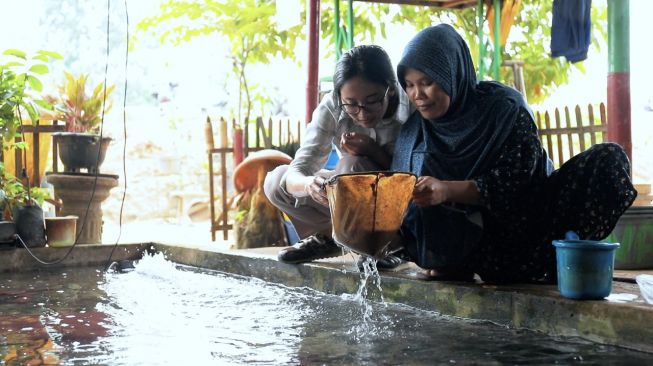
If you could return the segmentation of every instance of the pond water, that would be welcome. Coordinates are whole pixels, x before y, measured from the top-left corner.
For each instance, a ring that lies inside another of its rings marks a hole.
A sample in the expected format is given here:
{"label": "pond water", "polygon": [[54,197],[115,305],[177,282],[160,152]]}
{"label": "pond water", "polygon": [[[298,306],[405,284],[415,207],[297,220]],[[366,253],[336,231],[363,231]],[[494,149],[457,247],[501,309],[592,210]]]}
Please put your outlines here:
{"label": "pond water", "polygon": [[367,301],[355,295],[327,295],[307,289],[288,288],[254,279],[176,265],[165,260],[161,254],[142,259],[131,272],[121,273],[84,268],[0,275],[0,365],[47,364],[82,365],[277,365],[294,364],[311,365],[334,364],[364,365],[477,364],[482,365],[515,364],[653,364],[653,355],[571,339],[556,339],[532,332],[512,330],[486,322],[462,320],[404,306]]}

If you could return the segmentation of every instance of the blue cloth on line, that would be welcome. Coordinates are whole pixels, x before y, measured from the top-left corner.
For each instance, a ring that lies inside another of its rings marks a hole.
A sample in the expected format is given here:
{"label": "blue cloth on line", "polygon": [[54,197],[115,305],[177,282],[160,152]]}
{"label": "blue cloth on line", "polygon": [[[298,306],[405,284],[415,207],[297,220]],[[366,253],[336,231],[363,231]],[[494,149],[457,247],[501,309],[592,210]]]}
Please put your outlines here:
{"label": "blue cloth on line", "polygon": [[591,42],[591,0],[554,0],[552,7],[551,51],[552,57],[559,57],[563,56],[570,62],[578,62],[586,59],[589,46]]}

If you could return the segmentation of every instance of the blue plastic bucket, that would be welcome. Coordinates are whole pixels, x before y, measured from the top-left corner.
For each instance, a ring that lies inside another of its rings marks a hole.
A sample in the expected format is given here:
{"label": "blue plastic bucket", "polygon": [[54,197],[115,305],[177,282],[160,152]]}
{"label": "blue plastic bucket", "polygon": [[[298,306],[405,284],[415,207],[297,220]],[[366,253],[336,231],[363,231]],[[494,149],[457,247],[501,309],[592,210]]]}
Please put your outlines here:
{"label": "blue plastic bucket", "polygon": [[558,283],[558,289],[564,297],[575,299],[601,299],[606,297],[611,293],[614,266],[615,250],[619,247],[619,243],[611,243],[587,240],[554,240],[553,244],[556,248]]}

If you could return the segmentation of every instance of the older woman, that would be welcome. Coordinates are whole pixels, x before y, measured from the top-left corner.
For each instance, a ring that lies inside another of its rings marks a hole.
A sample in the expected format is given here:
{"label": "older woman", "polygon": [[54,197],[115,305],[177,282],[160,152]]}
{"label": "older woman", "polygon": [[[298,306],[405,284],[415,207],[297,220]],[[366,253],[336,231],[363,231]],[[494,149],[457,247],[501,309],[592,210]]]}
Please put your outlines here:
{"label": "older woman", "polygon": [[565,232],[573,230],[583,239],[601,239],[609,235],[621,214],[631,205],[637,194],[631,183],[629,162],[622,148],[612,143],[598,144],[571,159],[558,170],[553,171],[551,163],[541,145],[531,110],[518,92],[497,82],[477,82],[469,50],[465,42],[450,25],[439,25],[422,30],[407,45],[398,67],[398,78],[417,110],[404,125],[396,143],[393,170],[411,171],[419,176],[401,232],[409,256],[424,270],[423,275],[426,279],[470,280],[476,272],[485,282],[552,282],[556,281],[555,252],[550,240],[564,237]]}

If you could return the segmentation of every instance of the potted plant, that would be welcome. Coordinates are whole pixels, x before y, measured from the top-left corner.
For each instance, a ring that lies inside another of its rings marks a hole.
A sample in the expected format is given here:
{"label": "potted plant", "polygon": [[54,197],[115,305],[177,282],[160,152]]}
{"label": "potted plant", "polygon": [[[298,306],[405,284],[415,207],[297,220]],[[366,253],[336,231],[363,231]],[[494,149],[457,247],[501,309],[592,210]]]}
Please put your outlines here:
{"label": "potted plant", "polygon": [[15,144],[15,137],[19,134],[20,120],[16,114],[17,106],[21,104],[23,99],[24,87],[20,82],[18,76],[4,64],[0,64],[0,134],[2,141],[3,148],[7,149]]}
{"label": "potted plant", "polygon": [[45,100],[32,96],[30,92],[40,93],[42,89],[42,83],[38,77],[50,72],[46,63],[54,59],[63,58],[57,53],[43,50],[37,51],[35,55],[30,58],[22,51],[13,49],[3,51],[4,56],[10,57],[11,61],[0,63],[0,134],[2,138],[0,142],[4,149],[13,148],[25,148],[24,142],[15,143],[16,139],[21,134],[20,127],[26,117],[34,121],[38,121],[40,116],[40,110],[51,110],[52,106]]}
{"label": "potted plant", "polygon": [[13,245],[15,238],[16,231],[14,223],[10,221],[6,221],[3,214],[4,210],[3,206],[6,198],[4,191],[0,189],[0,248],[6,244]]}
{"label": "potted plant", "polygon": [[43,212],[41,206],[46,199],[49,198],[47,191],[37,187],[28,188],[12,174],[6,171],[4,164],[0,162],[0,207],[1,219],[14,222],[15,230],[28,247],[37,247],[45,245],[45,232]]}
{"label": "potted plant", "polygon": [[59,97],[50,97],[49,101],[54,104],[57,111],[57,118],[65,122],[66,132],[55,133],[54,137],[59,149],[59,156],[64,166],[64,172],[80,172],[80,169],[86,169],[88,173],[97,173],[104,159],[108,146],[112,140],[110,137],[99,136],[103,116],[111,107],[110,94],[116,89],[114,85],[106,86],[102,83],[97,84],[89,94],[87,90],[88,74],[81,74],[77,77],[65,71],[65,81],[59,87]]}
{"label": "potted plant", "polygon": [[[33,135],[22,136],[22,125],[28,124],[37,125],[43,122],[43,116],[51,115],[53,107],[46,101],[41,99],[38,94],[42,91],[42,83],[39,78],[49,72],[48,62],[54,59],[62,59],[60,55],[53,52],[41,50],[28,57],[26,53],[15,49],[11,49],[2,52],[3,60],[7,58],[7,63],[0,63],[0,145],[2,149],[0,156],[8,168],[14,168],[14,156],[13,152],[17,149],[25,149],[33,140]],[[27,175],[32,178],[43,173],[34,171],[33,162],[27,155],[23,161]],[[45,161],[47,157],[47,148],[49,135],[45,135],[41,140],[40,149],[41,161]],[[25,173],[12,171],[16,175]]]}
{"label": "potted plant", "polygon": [[[3,56],[7,56],[12,59],[5,63],[0,63],[0,146],[2,151],[8,151],[12,149],[22,149],[26,147],[25,140],[22,135],[22,127],[24,120],[29,119],[34,123],[39,123],[40,112],[53,108],[47,102],[31,95],[35,92],[40,93],[43,85],[38,77],[49,72],[47,63],[53,59],[62,59],[60,55],[53,52],[41,50],[31,57],[22,51],[14,49],[3,51]],[[25,187],[21,181],[5,169],[4,163],[0,159],[0,242],[5,243],[17,232],[28,246],[45,246],[45,240],[43,212],[39,205],[48,197],[46,192],[38,188]],[[21,175],[26,176],[26,172],[22,171]]]}

